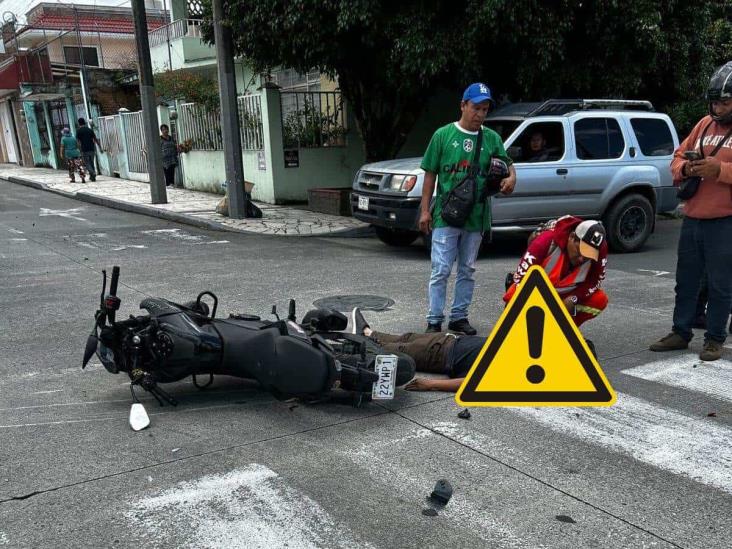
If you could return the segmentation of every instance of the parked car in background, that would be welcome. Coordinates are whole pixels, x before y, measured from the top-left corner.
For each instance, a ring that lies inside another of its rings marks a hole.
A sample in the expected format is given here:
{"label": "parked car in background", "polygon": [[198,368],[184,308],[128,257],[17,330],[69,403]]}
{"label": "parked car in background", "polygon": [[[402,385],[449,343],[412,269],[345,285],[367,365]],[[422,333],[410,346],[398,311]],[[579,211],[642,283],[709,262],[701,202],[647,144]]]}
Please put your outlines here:
{"label": "parked car in background", "polygon": [[[517,184],[511,196],[496,195],[492,200],[493,232],[530,231],[544,221],[567,214],[603,220],[610,245],[615,252],[632,252],[641,248],[654,229],[656,213],[673,211],[678,204],[670,170],[672,154],[679,142],[675,128],[667,115],[655,112],[649,101],[601,100],[549,100],[542,103],[515,103],[498,108],[486,120],[484,125],[496,131],[502,138],[508,154],[514,161],[517,173]],[[378,237],[389,245],[409,245],[419,236],[417,225],[424,173],[419,167],[422,158],[410,158],[366,164],[360,169],[354,178],[351,205],[353,216],[374,226]],[[539,152],[530,141],[538,142],[537,134],[545,141]]]}

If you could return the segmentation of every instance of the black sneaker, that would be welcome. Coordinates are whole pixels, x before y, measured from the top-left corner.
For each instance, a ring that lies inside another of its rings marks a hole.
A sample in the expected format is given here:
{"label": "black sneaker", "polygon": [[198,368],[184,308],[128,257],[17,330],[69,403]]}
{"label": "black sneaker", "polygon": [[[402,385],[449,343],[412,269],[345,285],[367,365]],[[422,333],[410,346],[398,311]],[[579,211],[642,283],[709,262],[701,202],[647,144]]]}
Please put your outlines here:
{"label": "black sneaker", "polygon": [[370,327],[363,316],[359,308],[357,307],[352,310],[351,316],[352,330],[353,334],[361,335],[365,335],[364,332],[365,329]]}
{"label": "black sneaker", "polygon": [[91,178],[90,176],[90,180],[91,182],[95,182],[96,180],[96,176],[92,176]]}
{"label": "black sneaker", "polygon": [[458,320],[449,322],[448,327],[450,331],[462,333],[466,335],[476,335],[477,331],[471,326],[467,318],[463,318]]}
{"label": "black sneaker", "polygon": [[441,323],[428,323],[426,328],[425,333],[436,333],[441,332]]}

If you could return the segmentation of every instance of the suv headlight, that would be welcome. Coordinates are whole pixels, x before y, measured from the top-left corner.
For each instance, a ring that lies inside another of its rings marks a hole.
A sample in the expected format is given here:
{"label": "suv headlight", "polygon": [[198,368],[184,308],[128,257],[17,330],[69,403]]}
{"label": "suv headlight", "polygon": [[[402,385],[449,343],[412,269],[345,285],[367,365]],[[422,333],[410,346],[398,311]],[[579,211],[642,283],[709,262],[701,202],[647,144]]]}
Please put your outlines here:
{"label": "suv headlight", "polygon": [[407,192],[411,191],[414,187],[417,180],[417,176],[411,175],[392,175],[390,180],[389,189],[393,191],[400,191]]}

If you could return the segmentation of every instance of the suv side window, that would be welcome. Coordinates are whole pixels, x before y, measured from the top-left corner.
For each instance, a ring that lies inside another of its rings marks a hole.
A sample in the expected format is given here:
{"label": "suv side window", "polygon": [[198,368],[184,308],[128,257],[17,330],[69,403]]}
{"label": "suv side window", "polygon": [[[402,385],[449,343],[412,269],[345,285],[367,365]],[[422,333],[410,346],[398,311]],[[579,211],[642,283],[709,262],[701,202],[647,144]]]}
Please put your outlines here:
{"label": "suv side window", "polygon": [[574,128],[578,159],[591,160],[619,158],[624,151],[625,143],[619,124],[614,118],[587,118],[575,122]]}
{"label": "suv side window", "polygon": [[673,138],[667,123],[663,120],[659,119],[641,118],[631,118],[631,125],[636,136],[641,150],[644,156],[667,156],[673,154],[674,148]]}
{"label": "suv side window", "polygon": [[507,152],[516,163],[550,162],[559,160],[564,156],[565,148],[564,130],[562,122],[537,122],[526,126],[519,136],[513,141]]}

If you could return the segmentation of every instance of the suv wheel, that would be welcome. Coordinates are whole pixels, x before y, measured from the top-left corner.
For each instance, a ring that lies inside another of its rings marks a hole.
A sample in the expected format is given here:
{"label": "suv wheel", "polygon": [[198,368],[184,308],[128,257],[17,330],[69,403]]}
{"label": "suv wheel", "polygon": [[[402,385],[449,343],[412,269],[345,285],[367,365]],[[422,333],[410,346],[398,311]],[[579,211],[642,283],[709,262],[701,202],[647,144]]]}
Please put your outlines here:
{"label": "suv wheel", "polygon": [[652,230],[654,218],[653,207],[647,198],[639,194],[630,194],[617,199],[610,207],[606,213],[604,220],[610,247],[616,252],[634,252],[641,248],[648,238]]}
{"label": "suv wheel", "polygon": [[379,239],[386,244],[392,246],[402,247],[411,245],[419,235],[419,233],[412,231],[385,228],[376,226],[375,229],[376,234]]}

